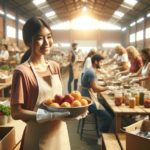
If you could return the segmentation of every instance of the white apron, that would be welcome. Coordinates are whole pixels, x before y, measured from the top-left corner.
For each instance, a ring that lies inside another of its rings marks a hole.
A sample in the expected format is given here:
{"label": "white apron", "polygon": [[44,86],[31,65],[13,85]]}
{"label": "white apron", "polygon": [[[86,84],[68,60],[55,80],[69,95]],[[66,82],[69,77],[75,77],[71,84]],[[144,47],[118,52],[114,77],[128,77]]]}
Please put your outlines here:
{"label": "white apron", "polygon": [[[23,150],[70,150],[70,145],[69,140],[67,127],[65,122],[58,120],[53,120],[45,123],[38,123],[35,121],[30,121],[28,122],[26,127],[25,132],[23,139]],[[38,76],[36,72],[32,63],[29,63],[34,74],[37,80],[39,91],[37,101],[35,106],[34,111],[37,111],[37,109],[40,103],[44,100],[48,98],[53,98],[55,94],[62,94],[62,87],[61,82],[58,75],[51,75],[50,78],[52,86],[51,86],[42,78]]]}

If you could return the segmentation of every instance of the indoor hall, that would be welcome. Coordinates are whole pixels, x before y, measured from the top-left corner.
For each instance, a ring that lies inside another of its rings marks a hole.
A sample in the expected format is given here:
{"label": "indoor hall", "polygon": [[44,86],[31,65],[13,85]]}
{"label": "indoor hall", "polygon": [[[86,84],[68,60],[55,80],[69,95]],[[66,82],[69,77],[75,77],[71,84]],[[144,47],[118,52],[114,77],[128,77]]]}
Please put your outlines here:
{"label": "indoor hall", "polygon": [[[22,0],[0,0],[0,138],[0,149],[5,150],[13,149],[34,150],[73,150],[77,149],[82,150],[115,150],[119,149],[128,150],[149,150],[150,144],[149,127],[150,123],[149,119],[150,113],[150,11],[150,0]],[[9,140],[10,144],[7,144]]]}

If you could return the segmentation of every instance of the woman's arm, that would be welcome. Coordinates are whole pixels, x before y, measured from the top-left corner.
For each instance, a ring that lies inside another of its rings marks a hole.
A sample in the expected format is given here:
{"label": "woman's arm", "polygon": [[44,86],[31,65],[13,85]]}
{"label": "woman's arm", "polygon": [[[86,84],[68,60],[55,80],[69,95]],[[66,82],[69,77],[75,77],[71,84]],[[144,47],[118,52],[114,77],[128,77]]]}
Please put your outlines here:
{"label": "woman's arm", "polygon": [[14,104],[16,105],[12,105],[11,108],[11,113],[12,117],[16,120],[20,120],[18,119],[25,121],[25,122],[33,120],[34,122],[36,119],[36,112],[29,110],[23,109],[21,105],[22,104]]}

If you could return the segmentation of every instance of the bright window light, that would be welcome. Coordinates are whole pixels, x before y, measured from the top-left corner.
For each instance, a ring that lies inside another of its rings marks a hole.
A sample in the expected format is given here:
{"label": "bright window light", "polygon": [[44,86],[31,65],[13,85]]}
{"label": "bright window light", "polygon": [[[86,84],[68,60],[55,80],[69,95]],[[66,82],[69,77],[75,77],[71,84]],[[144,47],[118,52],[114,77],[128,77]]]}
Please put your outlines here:
{"label": "bright window light", "polygon": [[147,17],[150,17],[150,13],[149,14],[148,12]]}
{"label": "bright window light", "polygon": [[137,0],[124,0],[124,4],[125,3],[129,5],[134,6],[137,4]]}
{"label": "bright window light", "polygon": [[138,41],[143,40],[144,35],[143,34],[143,30],[141,30],[137,32],[136,37],[137,42]]}
{"label": "bright window light", "polygon": [[39,5],[47,1],[45,0],[33,0],[33,2],[35,5]]}
{"label": "bright window light", "polygon": [[0,14],[4,15],[4,11],[0,10]]}
{"label": "bright window light", "polygon": [[132,22],[130,25],[131,27],[135,25],[136,23],[137,22]]}
{"label": "bright window light", "polygon": [[19,30],[18,33],[18,38],[21,40],[23,40],[22,31],[23,30]]}
{"label": "bright window light", "polygon": [[114,14],[115,16],[120,17],[120,18],[124,16],[124,13],[120,11],[115,11]]}
{"label": "bright window light", "polygon": [[85,5],[82,10],[83,12],[87,12],[87,7]]}
{"label": "bright window light", "polygon": [[6,36],[9,37],[16,38],[16,29],[15,28],[11,26],[7,26],[6,29]]}
{"label": "bright window light", "polygon": [[141,19],[140,17],[137,21],[137,23],[139,23],[143,21],[144,20],[143,16]]}
{"label": "bright window light", "polygon": [[85,30],[98,30],[96,29],[105,30],[121,30],[121,27],[116,25],[100,21],[97,20],[89,17],[88,16],[86,17],[83,16],[83,17],[76,18],[75,20],[65,22],[54,25],[50,28],[53,30],[68,30],[72,29]]}
{"label": "bright window light", "polygon": [[129,39],[131,43],[134,42],[135,42],[135,33],[132,34],[131,33]]}
{"label": "bright window light", "polygon": [[25,24],[25,21],[21,19],[19,19],[19,22],[23,24]]}
{"label": "bright window light", "polygon": [[67,21],[62,23],[61,23],[51,26],[51,29],[54,30],[67,30],[71,29],[71,25],[69,21]]}
{"label": "bright window light", "polygon": [[120,30],[124,31],[128,28],[125,27]]}
{"label": "bright window light", "polygon": [[104,48],[113,48],[117,46],[118,45],[120,45],[120,43],[103,43],[102,46]]}
{"label": "bright window light", "polygon": [[17,20],[16,19],[13,15],[9,14],[6,14],[7,17],[13,20]]}
{"label": "bright window light", "polygon": [[121,30],[121,27],[116,25],[104,22],[100,21],[99,24],[99,29],[104,30]]}
{"label": "bright window light", "polygon": [[60,43],[60,46],[63,47],[70,47],[70,43]]}
{"label": "bright window light", "polygon": [[150,27],[148,28],[146,28],[145,33],[145,37],[146,39],[150,38]]}
{"label": "bright window light", "polygon": [[82,16],[77,18],[71,21],[71,27],[72,29],[83,30],[96,30],[98,27],[98,20],[95,19],[85,15]]}
{"label": "bright window light", "polygon": [[44,14],[46,15],[44,16],[48,17],[52,17],[56,15],[55,11],[51,11]]}

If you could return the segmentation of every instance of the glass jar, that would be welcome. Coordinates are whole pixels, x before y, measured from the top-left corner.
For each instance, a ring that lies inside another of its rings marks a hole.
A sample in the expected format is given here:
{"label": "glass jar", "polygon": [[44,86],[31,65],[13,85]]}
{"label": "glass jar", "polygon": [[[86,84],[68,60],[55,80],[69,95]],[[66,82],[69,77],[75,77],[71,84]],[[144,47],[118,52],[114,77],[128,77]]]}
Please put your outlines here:
{"label": "glass jar", "polygon": [[120,106],[122,104],[123,100],[123,94],[120,92],[115,92],[115,104],[116,106]]}
{"label": "glass jar", "polygon": [[134,90],[133,95],[134,98],[135,96],[136,104],[138,107],[140,104],[140,94],[137,90],[136,93]]}
{"label": "glass jar", "polygon": [[128,93],[124,93],[124,101],[125,105],[129,105],[129,97],[131,97],[131,93],[127,92]]}
{"label": "glass jar", "polygon": [[144,107],[146,108],[150,108],[150,93],[148,91],[146,94],[145,92],[144,99]]}
{"label": "glass jar", "polygon": [[129,100],[129,106],[130,108],[134,108],[136,104],[136,100],[135,97],[130,97]]}

